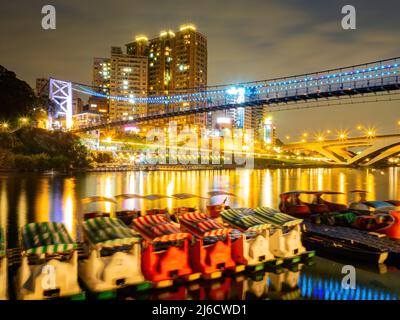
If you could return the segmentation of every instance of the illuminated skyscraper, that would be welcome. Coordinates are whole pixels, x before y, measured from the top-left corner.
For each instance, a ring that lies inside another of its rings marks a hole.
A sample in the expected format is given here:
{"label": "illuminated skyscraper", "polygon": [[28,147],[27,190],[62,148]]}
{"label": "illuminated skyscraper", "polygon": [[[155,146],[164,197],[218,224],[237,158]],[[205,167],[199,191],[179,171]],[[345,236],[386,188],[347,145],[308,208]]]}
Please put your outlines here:
{"label": "illuminated skyscraper", "polygon": [[[162,31],[158,37],[150,40],[148,55],[149,59],[149,76],[148,80],[149,90],[149,96],[158,96],[183,93],[197,92],[205,89],[207,85],[207,41],[206,37],[196,30],[195,26],[190,24],[180,26],[179,31]],[[205,103],[191,101],[189,102],[167,104],[149,104],[149,112],[166,112],[178,109],[187,109],[199,107]],[[193,125],[206,126],[207,114],[200,114],[191,116],[181,117],[176,119],[180,125],[188,124]]]}
{"label": "illuminated skyscraper", "polygon": [[[110,78],[111,69],[111,64],[109,58],[93,58],[93,76],[92,80],[93,90],[103,94],[110,94],[110,83],[111,77]],[[95,100],[97,105],[99,105],[103,116],[105,118],[107,117],[109,110],[109,98],[97,97],[93,96],[89,98],[89,104],[93,104]]]}
{"label": "illuminated skyscraper", "polygon": [[148,38],[143,35],[139,35],[135,37],[135,41],[126,45],[128,55],[137,56],[147,56],[149,47],[148,44]]}
{"label": "illuminated skyscraper", "polygon": [[147,112],[147,104],[142,101],[138,101],[137,99],[146,98],[147,94],[147,56],[136,56],[123,52],[121,47],[112,47],[111,52],[111,57],[110,61],[111,65],[110,80],[110,96],[119,96],[119,99],[110,99],[110,112],[109,116],[110,120],[129,120],[134,118]]}
{"label": "illuminated skyscraper", "polygon": [[110,83],[110,71],[111,67],[109,58],[94,58],[93,61],[93,77],[92,84],[95,90],[102,93],[106,93],[106,95],[109,91]]}

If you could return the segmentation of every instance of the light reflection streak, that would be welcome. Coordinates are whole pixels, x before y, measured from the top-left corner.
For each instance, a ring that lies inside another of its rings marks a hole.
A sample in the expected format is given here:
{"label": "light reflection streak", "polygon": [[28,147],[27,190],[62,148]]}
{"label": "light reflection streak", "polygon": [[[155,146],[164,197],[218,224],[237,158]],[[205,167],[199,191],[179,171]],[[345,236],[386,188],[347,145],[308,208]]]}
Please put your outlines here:
{"label": "light reflection streak", "polygon": [[2,230],[7,230],[8,226],[8,208],[7,189],[6,180],[1,180],[0,189],[1,187],[0,194],[0,227],[4,229]]}
{"label": "light reflection streak", "polygon": [[17,208],[18,222],[18,229],[20,229],[27,224],[27,201],[25,185],[25,181],[24,179],[21,183],[21,188],[18,200]]}
{"label": "light reflection streak", "polygon": [[[49,180],[47,179],[41,179],[37,194],[37,198],[35,200],[35,211],[36,221],[42,222],[47,221],[49,221],[50,217],[50,199]],[[55,210],[59,210],[61,208],[51,208],[56,212]],[[56,204],[57,206],[62,204]]]}
{"label": "light reflection streak", "polygon": [[74,219],[75,207],[74,198],[75,200],[75,185],[73,179],[69,178],[64,181],[63,208],[63,221],[65,224],[67,229],[73,238],[76,238],[76,219]]}

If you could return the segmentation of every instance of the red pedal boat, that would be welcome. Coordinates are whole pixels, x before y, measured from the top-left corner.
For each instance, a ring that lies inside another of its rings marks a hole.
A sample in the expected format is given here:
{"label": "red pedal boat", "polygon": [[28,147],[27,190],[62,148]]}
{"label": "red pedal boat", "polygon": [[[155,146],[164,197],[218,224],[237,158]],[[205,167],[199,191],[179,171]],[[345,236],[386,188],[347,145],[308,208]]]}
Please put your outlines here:
{"label": "red pedal boat", "polygon": [[179,220],[182,230],[187,231],[195,235],[196,239],[195,243],[190,247],[190,257],[192,266],[196,272],[201,272],[206,279],[220,278],[223,270],[231,270],[237,272],[244,271],[244,265],[237,266],[232,257],[232,236],[236,238],[240,236],[240,232],[234,229],[226,228],[221,224],[216,221],[209,218],[206,214],[198,212],[186,213],[179,216]]}
{"label": "red pedal boat", "polygon": [[142,268],[144,276],[149,280],[157,283],[158,288],[172,285],[174,279],[182,278],[188,281],[197,280],[201,274],[193,272],[190,265],[189,256],[189,242],[191,239],[191,235],[180,230],[177,224],[169,220],[163,215],[149,215],[134,219],[132,224],[133,228],[139,232],[144,237],[145,241],[142,251]]}
{"label": "red pedal boat", "polygon": [[[311,214],[311,210],[307,204],[300,200],[300,194],[309,194],[312,192],[306,191],[292,191],[290,192],[281,193],[280,197],[281,201],[279,205],[279,210],[284,213],[288,214],[295,217],[303,218],[308,216]],[[325,208],[327,206],[324,206],[324,210]]]}
{"label": "red pedal boat", "polygon": [[230,207],[226,205],[227,199],[228,201],[228,196],[235,197],[236,197],[236,195],[232,193],[226,191],[220,190],[216,190],[208,192],[210,198],[218,196],[226,196],[226,197],[222,203],[220,204],[207,205],[207,211],[209,215],[212,219],[219,218],[222,211],[229,208]]}
{"label": "red pedal boat", "polygon": [[[322,198],[323,195],[340,195],[345,194],[341,192],[329,191],[316,191],[314,194],[314,198],[312,204],[310,205],[323,205],[327,207],[329,212],[341,212],[346,211],[348,210],[348,206],[344,204],[329,202],[323,199]],[[321,210],[324,211],[325,207]],[[310,210],[313,212],[313,209]]]}

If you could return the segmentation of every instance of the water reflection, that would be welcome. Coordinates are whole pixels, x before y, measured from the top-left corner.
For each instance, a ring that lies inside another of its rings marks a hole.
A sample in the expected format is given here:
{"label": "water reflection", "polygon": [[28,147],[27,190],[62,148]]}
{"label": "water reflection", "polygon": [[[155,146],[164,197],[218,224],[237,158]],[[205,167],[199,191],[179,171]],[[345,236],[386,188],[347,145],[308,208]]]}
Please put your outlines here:
{"label": "water reflection", "polygon": [[[230,205],[251,207],[260,206],[278,207],[280,192],[298,189],[310,190],[315,189],[336,190],[346,193],[333,200],[345,203],[352,201],[347,192],[353,189],[364,189],[369,191],[368,199],[400,199],[400,168],[389,168],[384,170],[335,168],[303,169],[292,169],[238,170],[171,172],[142,172],[98,173],[82,174],[72,177],[59,175],[49,176],[34,174],[0,174],[0,222],[2,227],[6,229],[9,247],[15,247],[18,242],[18,230],[28,222],[49,220],[63,222],[73,237],[80,240],[80,223],[82,210],[79,199],[93,195],[112,196],[123,193],[131,193],[148,194],[152,193],[169,194],[182,192],[204,195],[210,190],[221,189],[230,191],[238,195],[227,200]],[[386,299],[398,298],[400,285],[397,268],[383,275],[368,273],[358,294],[350,295],[334,289],[340,281],[341,272],[336,267],[334,275],[326,273],[333,268],[329,263],[318,262],[314,267],[305,267],[303,271],[292,274],[279,274],[269,273],[261,280],[257,278],[231,279],[226,283],[206,284],[200,289],[187,289],[164,293],[166,297],[187,294],[191,297],[226,298],[233,296],[237,298],[246,297],[276,299],[281,297],[276,292],[286,292],[280,284],[289,290],[288,297],[296,296],[308,299],[355,299],[382,297]],[[199,199],[178,200],[170,199],[151,201],[140,199],[129,199],[118,202],[119,208],[143,210],[152,207],[196,206],[204,210],[208,201]],[[112,210],[111,204],[98,204],[90,209]],[[226,197],[215,197],[212,202],[221,202]],[[379,284],[378,288],[369,289],[372,282]],[[230,288],[229,293],[224,293],[225,288]],[[286,276],[286,281],[280,280]]]}
{"label": "water reflection", "polygon": [[316,257],[313,264],[293,266],[291,269],[283,268],[250,274],[243,274],[212,281],[205,281],[177,286],[162,290],[152,290],[146,293],[135,294],[123,289],[118,295],[118,299],[181,300],[288,300],[301,299],[324,300],[400,300],[400,281],[397,272],[382,275],[370,270],[356,269],[357,280],[355,289],[343,289],[342,284],[343,275],[341,271],[343,264]]}
{"label": "water reflection", "polygon": [[[260,205],[278,208],[280,192],[297,189],[311,190],[316,189],[337,190],[345,193],[337,197],[337,201],[347,203],[352,200],[348,195],[348,191],[355,189],[369,190],[368,199],[400,199],[399,174],[399,168],[389,168],[385,170],[365,169],[331,169],[327,168],[307,169],[298,169],[234,170],[174,172],[153,172],[99,173],[85,174],[74,177],[22,174],[0,175],[0,196],[1,222],[4,228],[9,220],[8,227],[14,232],[28,222],[49,220],[64,222],[74,237],[79,234],[79,213],[82,209],[79,202],[80,198],[96,195],[111,197],[121,193],[133,193],[148,194],[152,193],[167,194],[183,192],[204,195],[210,190],[217,189],[229,190],[239,197],[229,198],[228,203],[233,206],[255,207]],[[190,205],[204,209],[207,204],[206,200],[193,199],[183,200],[166,199],[154,201],[139,199],[130,199],[119,202],[118,207],[142,209],[153,207],[167,207],[171,209],[177,206]],[[89,210],[99,209],[109,211],[113,209],[110,203],[92,204]],[[225,196],[212,198],[213,203],[224,201]],[[11,243],[15,242],[16,238],[13,234]]]}

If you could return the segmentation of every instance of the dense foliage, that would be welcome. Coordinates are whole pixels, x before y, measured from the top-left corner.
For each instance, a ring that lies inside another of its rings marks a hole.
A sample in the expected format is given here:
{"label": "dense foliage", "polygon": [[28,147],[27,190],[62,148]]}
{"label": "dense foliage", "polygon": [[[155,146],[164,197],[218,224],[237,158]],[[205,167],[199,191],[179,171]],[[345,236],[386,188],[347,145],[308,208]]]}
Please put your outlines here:
{"label": "dense foliage", "polygon": [[25,127],[13,133],[0,132],[0,168],[10,169],[14,168],[22,170],[47,170],[51,169],[64,170],[87,167],[88,165],[88,153],[86,147],[82,145],[78,137],[72,134],[58,131],[54,132],[36,128]]}
{"label": "dense foliage", "polygon": [[0,65],[0,119],[5,119],[10,120],[27,114],[40,103],[34,93],[31,87],[25,82],[17,78],[15,73],[6,69]]}

